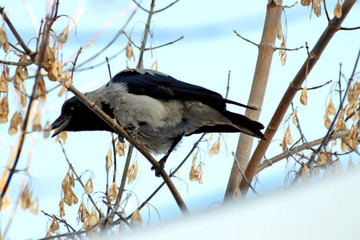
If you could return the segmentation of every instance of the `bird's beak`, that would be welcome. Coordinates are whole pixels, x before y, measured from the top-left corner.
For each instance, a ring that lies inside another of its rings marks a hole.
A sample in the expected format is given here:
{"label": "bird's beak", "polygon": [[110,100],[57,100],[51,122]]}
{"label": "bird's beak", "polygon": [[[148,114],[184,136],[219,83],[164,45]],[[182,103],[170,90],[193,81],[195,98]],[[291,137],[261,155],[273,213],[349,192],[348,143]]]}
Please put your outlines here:
{"label": "bird's beak", "polygon": [[50,127],[51,127],[51,130],[55,130],[52,136],[53,137],[57,135],[63,131],[68,125],[70,121],[71,117],[72,116],[66,116],[60,115],[60,117],[53,122]]}

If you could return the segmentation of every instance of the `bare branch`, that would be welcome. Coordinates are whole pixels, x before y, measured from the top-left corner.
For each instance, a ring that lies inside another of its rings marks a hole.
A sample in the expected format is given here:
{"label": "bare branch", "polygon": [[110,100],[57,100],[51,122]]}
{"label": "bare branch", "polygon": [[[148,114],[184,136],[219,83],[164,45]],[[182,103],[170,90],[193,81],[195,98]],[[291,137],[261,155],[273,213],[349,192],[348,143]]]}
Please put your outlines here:
{"label": "bare branch", "polygon": [[[349,12],[356,1],[354,0],[345,0],[342,6],[342,18],[333,18],[315,45],[309,56],[305,61],[301,68],[293,80],[290,84],[276,110],[266,130],[264,135],[267,140],[261,140],[259,144],[255,150],[250,160],[247,168],[245,174],[251,182],[256,173],[260,162],[269,146],[269,145],[279,126],[292,100],[306,78],[309,73],[315,65],[320,57],[323,51],[332,38],[339,29],[339,28]],[[246,181],[241,181],[240,186],[243,195],[246,195],[248,188]]]}
{"label": "bare branch", "polygon": [[[259,166],[257,169],[256,174],[268,167],[278,162],[283,159],[287,158],[292,155],[300,153],[301,151],[308,150],[310,145],[312,147],[319,145],[324,141],[324,137],[323,137],[316,140],[306,143],[300,145],[287,151],[280,154],[269,159],[265,159]],[[348,135],[350,131],[348,130],[344,130],[344,131],[331,135],[332,136],[328,139],[330,140],[334,140],[340,138],[342,138]]]}
{"label": "bare branch", "polygon": [[5,12],[3,7],[0,7],[0,13],[6,23],[17,40],[18,42],[27,54],[28,55],[32,58],[36,55],[35,54],[31,49],[29,49],[22,39],[18,33],[10,20],[7,16]]}
{"label": "bare branch", "polygon": [[146,44],[150,29],[150,25],[152,16],[154,13],[155,4],[155,0],[152,0],[151,3],[150,11],[148,11],[148,17],[143,37],[142,44],[140,48],[139,58],[137,66],[137,68],[143,68],[143,55],[145,50]]}
{"label": "bare branch", "polygon": [[[283,48],[275,47],[271,45],[268,46],[271,46],[274,50],[274,51],[278,50],[291,51],[296,51],[300,49],[304,48],[304,46],[302,46],[295,48]],[[245,41],[250,43],[258,47],[259,47],[264,44],[258,44],[242,36],[238,33],[237,32],[236,30],[233,30],[236,35],[241,38]]]}
{"label": "bare branch", "polygon": [[154,14],[161,12],[167,9],[177,3],[179,0],[177,0],[173,2],[167,6],[161,9],[155,11]]}

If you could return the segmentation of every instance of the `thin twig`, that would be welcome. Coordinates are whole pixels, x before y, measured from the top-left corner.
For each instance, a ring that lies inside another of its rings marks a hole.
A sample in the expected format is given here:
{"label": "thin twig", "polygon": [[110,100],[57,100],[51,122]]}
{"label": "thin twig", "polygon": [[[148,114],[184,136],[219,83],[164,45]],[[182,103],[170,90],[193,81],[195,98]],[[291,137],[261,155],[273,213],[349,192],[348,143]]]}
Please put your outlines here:
{"label": "thin twig", "polygon": [[230,82],[231,70],[229,70],[228,74],[227,85],[226,90],[225,99],[227,99],[229,93],[230,87]]}
{"label": "thin twig", "polygon": [[88,59],[83,62],[79,64],[78,64],[76,69],[78,69],[96,58],[108,48],[114,43],[121,34],[123,34],[124,30],[128,24],[135,14],[137,10],[136,8],[129,17],[123,26],[118,32],[112,40],[102,49],[97,53]]}
{"label": "thin twig", "polygon": [[[313,90],[318,89],[327,85],[331,83],[333,81],[331,80],[327,81],[326,83],[316,86],[308,88],[306,89],[309,90]],[[302,86],[300,89],[299,87],[299,90],[303,90]]]}
{"label": "thin twig", "polygon": [[28,66],[34,63],[34,61],[30,60],[31,61],[20,62],[16,62],[6,61],[0,60],[0,64],[10,65],[17,66]]}
{"label": "thin twig", "polygon": [[148,18],[146,24],[145,29],[141,46],[139,56],[138,65],[137,63],[137,68],[143,68],[143,57],[146,45],[146,44],[150,29],[150,25],[152,16],[154,13],[155,4],[155,0],[152,0],[151,2],[151,6],[149,11],[148,12]]}
{"label": "thin twig", "polygon": [[32,60],[35,55],[35,53],[30,49],[27,46],[22,39],[18,33],[10,20],[5,12],[3,7],[0,7],[0,13],[6,23],[17,40],[18,42],[27,54],[28,55],[29,55]]}
{"label": "thin twig", "polygon": [[161,12],[167,9],[177,3],[179,0],[177,0],[171,3],[167,6],[161,9],[155,11],[154,14]]}
{"label": "thin twig", "polygon": [[167,46],[175,43],[185,38],[183,37],[185,36],[183,36],[179,37],[179,38],[175,40],[164,44],[149,48],[145,48],[144,51],[153,50]]}
{"label": "thin twig", "polygon": [[[296,51],[301,49],[305,47],[306,46],[302,46],[295,48],[283,48],[271,46],[275,52],[277,50],[292,51]],[[258,47],[262,46],[260,45],[262,44],[258,44],[242,36],[238,33],[237,32],[236,30],[233,30],[236,35],[241,38],[245,41],[250,43]]]}

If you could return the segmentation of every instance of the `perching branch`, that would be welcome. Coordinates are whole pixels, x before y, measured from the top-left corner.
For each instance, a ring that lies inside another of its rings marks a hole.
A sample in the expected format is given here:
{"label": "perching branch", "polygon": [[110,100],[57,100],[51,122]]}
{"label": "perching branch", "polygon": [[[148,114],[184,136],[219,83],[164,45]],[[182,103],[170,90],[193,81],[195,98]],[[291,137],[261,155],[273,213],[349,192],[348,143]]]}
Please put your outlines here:
{"label": "perching branch", "polygon": [[135,140],[132,136],[128,134],[124,128],[119,125],[115,119],[110,118],[107,114],[102,111],[102,109],[89,100],[87,97],[71,85],[68,90],[75,94],[76,97],[86,106],[95,113],[105,122],[119,134],[122,136],[140,152],[152,165],[156,170],[160,172],[160,174],[164,180],[176,201],[179,207],[184,214],[189,212],[178,191],[177,190],[167,174],[164,169],[162,169],[160,165],[144,147]]}

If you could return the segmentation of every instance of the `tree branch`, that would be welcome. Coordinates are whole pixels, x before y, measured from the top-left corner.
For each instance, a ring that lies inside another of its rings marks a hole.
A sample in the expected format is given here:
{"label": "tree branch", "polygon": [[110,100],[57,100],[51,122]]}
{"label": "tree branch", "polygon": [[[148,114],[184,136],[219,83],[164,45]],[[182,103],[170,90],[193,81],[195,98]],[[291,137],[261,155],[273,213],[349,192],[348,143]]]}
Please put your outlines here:
{"label": "tree branch", "polygon": [[[345,0],[342,6],[342,17],[338,18],[334,17],[329,23],[327,27],[317,42],[310,54],[289,86],[282,98],[265,132],[265,136],[266,140],[261,140],[250,160],[245,172],[246,176],[251,182],[257,172],[258,167],[260,162],[269,146],[269,145],[279,126],[289,106],[298,90],[317,62],[327,45],[338,30],[349,12],[356,1],[354,0]],[[245,180],[241,180],[240,187],[243,196],[245,196],[248,190],[248,186]]]}
{"label": "tree branch", "polygon": [[152,165],[156,170],[160,172],[160,174],[164,180],[176,201],[180,209],[184,214],[189,212],[178,191],[177,190],[167,174],[164,169],[162,169],[159,163],[151,156],[149,152],[130,135],[117,123],[115,119],[110,118],[107,114],[103,112],[101,108],[96,105],[92,102],[83,94],[71,85],[68,89],[85,105],[91,110],[95,113],[105,122],[119,134],[122,136],[138,150]]}
{"label": "tree branch", "polygon": [[[254,74],[252,86],[248,102],[248,106],[254,106],[258,109],[261,109],[263,102],[270,70],[271,63],[274,50],[274,46],[281,18],[282,6],[281,8],[282,1],[278,1],[279,3],[275,5],[274,1],[269,1],[267,9],[262,38],[258,49],[259,49],[255,72]],[[240,134],[235,157],[228,183],[225,195],[224,200],[232,199],[235,191],[239,188],[239,182],[243,179],[245,184],[249,187],[238,168],[238,164],[241,169],[245,169],[251,152],[253,141],[253,137],[244,134]],[[245,115],[251,119],[255,120],[255,121],[259,119],[260,111],[250,110],[252,109],[246,109]],[[251,184],[252,177],[245,175]]]}

